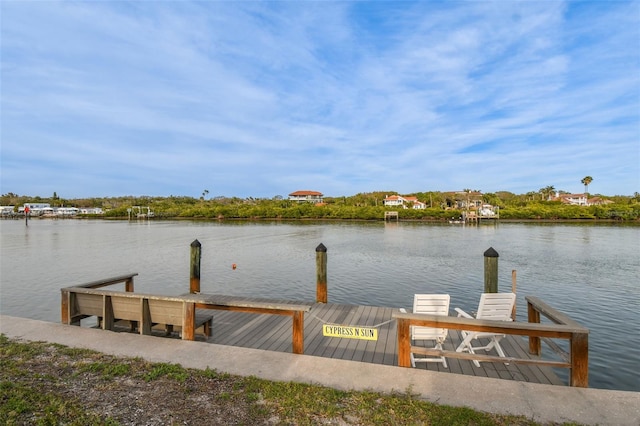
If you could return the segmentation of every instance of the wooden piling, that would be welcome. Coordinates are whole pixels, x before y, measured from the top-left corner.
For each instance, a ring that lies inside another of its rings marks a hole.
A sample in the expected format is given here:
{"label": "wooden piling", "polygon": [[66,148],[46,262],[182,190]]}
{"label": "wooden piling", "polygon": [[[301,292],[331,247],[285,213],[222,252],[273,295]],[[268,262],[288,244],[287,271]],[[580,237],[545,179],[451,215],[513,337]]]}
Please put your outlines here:
{"label": "wooden piling", "polygon": [[201,250],[201,243],[196,239],[190,245],[191,249],[190,256],[190,293],[200,293],[200,278]]}
{"label": "wooden piling", "polygon": [[316,248],[316,258],[317,280],[317,290],[316,303],[327,303],[328,299],[327,288],[327,249],[321,242]]}
{"label": "wooden piling", "polygon": [[[538,336],[529,336],[529,353],[540,357],[542,348],[541,343],[541,338]],[[528,323],[540,323],[541,318],[540,313],[529,300],[527,304],[528,314]]]}
{"label": "wooden piling", "polygon": [[300,311],[297,311],[292,314],[293,320],[293,325],[292,348],[292,352],[295,354],[304,354],[304,312]]}
{"label": "wooden piling", "polygon": [[484,252],[484,293],[498,293],[498,259],[499,255],[496,250],[491,247]]}
{"label": "wooden piling", "polygon": [[411,351],[410,328],[410,320],[397,318],[397,329],[398,365],[401,367],[411,367]]}
{"label": "wooden piling", "polygon": [[[517,281],[516,274],[517,276],[517,272],[516,270],[512,270],[512,290],[511,288],[512,293],[516,294]],[[512,311],[512,320],[516,322],[516,315],[517,311],[516,307],[517,303],[514,303],[514,305]]]}
{"label": "wooden piling", "polygon": [[588,333],[574,333],[570,341],[571,370],[571,374],[569,382],[570,386],[581,387],[588,388]]}

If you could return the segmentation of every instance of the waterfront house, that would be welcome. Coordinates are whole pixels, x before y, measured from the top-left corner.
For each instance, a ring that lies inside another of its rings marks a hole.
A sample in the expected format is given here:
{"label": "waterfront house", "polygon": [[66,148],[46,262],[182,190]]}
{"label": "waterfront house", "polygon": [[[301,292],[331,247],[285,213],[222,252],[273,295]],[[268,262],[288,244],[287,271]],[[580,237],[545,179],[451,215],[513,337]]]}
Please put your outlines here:
{"label": "waterfront house", "polygon": [[100,215],[104,214],[104,213],[103,209],[98,207],[99,208],[80,208],[80,213],[83,214],[91,214]]}
{"label": "waterfront house", "polygon": [[298,202],[323,203],[323,194],[319,192],[315,191],[305,190],[300,190],[289,194],[289,200]]}
{"label": "waterfront house", "polygon": [[59,207],[55,209],[55,214],[58,216],[62,216],[66,217],[71,216],[75,216],[79,213],[79,209],[75,207]]}
{"label": "waterfront house", "polygon": [[613,204],[614,202],[610,200],[605,199],[596,196],[596,197],[589,198],[587,201],[587,205],[604,205]]}
{"label": "waterfront house", "polygon": [[404,206],[405,199],[402,197],[397,195],[393,195],[391,196],[386,196],[384,200],[383,201],[383,205],[388,207],[403,206]]}
{"label": "waterfront house", "polygon": [[476,210],[482,207],[483,201],[483,194],[478,191],[450,191],[445,194],[447,202],[447,207],[463,210]]}
{"label": "waterfront house", "polygon": [[561,194],[557,193],[556,196],[551,200],[555,201],[559,201],[565,204],[571,205],[588,206],[589,204],[587,194]]}
{"label": "waterfront house", "polygon": [[0,206],[0,214],[3,215],[10,215],[14,213],[15,206]]}
{"label": "waterfront house", "polygon": [[49,203],[25,203],[23,206],[18,208],[18,213],[23,214],[28,206],[30,216],[39,216],[43,214],[46,209],[50,209],[51,207]]}
{"label": "waterfront house", "polygon": [[404,197],[408,204],[412,209],[424,209],[426,208],[426,204],[422,202],[421,202],[416,198],[418,197]]}
{"label": "waterfront house", "polygon": [[405,209],[411,208],[414,209],[426,209],[426,204],[420,201],[414,196],[405,196],[393,195],[391,196],[386,196],[383,202],[383,206],[396,207],[401,207]]}

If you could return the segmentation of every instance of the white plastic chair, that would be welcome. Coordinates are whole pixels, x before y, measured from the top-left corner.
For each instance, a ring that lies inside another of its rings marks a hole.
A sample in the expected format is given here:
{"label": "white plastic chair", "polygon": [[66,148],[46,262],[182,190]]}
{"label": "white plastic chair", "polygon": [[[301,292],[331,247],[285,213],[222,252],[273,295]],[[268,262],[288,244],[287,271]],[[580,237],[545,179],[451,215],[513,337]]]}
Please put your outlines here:
{"label": "white plastic chair", "polygon": [[[491,320],[498,321],[512,321],[511,315],[516,298],[515,293],[482,293],[475,319]],[[456,350],[456,352],[467,351],[475,355],[475,351],[483,349],[488,352],[494,347],[501,358],[506,356],[499,342],[506,335],[489,332],[461,331],[463,340]],[[482,338],[488,338],[489,342],[486,346],[476,347],[472,346],[472,341]],[[474,319],[474,317],[459,308],[454,308],[459,317]],[[476,367],[480,366],[479,361],[473,360]]]}
{"label": "white plastic chair", "polygon": [[[414,298],[413,313],[424,314],[448,316],[449,312],[450,299],[450,295],[446,294],[415,294]],[[436,328],[417,326],[411,326],[411,338],[412,342],[419,340],[435,341],[434,348],[442,350],[442,346],[448,335],[448,330],[444,328]],[[441,362],[445,368],[448,368],[446,360],[444,356],[435,358],[427,357],[417,357],[411,352],[411,361],[412,367],[416,367],[416,362]]]}

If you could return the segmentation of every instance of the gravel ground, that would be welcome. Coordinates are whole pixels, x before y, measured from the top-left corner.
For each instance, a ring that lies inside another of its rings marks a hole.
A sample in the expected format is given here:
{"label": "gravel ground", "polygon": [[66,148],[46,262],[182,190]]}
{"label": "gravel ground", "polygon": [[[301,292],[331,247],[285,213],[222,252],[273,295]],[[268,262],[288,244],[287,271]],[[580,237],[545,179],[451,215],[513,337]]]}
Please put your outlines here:
{"label": "gravel ground", "polygon": [[[46,346],[43,352],[34,357],[25,357],[20,362],[21,374],[9,373],[4,367],[0,373],[0,379],[25,386],[41,394],[59,395],[65,400],[75,402],[85,410],[106,419],[110,417],[123,425],[205,425],[228,424],[276,424],[281,422],[264,403],[258,394],[249,394],[242,390],[239,377],[215,374],[184,374],[185,370],[160,372],[156,373],[148,363],[140,359],[117,359],[99,354],[65,354],[65,349],[55,346]],[[33,419],[19,418],[17,424],[33,424]]]}

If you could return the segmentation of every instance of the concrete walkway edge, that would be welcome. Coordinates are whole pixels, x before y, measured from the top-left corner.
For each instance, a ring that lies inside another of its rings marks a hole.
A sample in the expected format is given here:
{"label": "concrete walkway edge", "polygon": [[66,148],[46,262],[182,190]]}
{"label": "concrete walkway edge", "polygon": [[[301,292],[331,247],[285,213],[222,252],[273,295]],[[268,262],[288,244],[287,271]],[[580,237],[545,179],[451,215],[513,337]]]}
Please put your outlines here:
{"label": "concrete walkway edge", "polygon": [[424,400],[447,405],[465,407],[497,414],[523,415],[537,422],[575,422],[587,425],[640,425],[640,393],[635,392],[565,387],[443,373],[342,360],[251,349],[125,333],[119,333],[22,318],[0,315],[0,333],[12,339],[49,342],[77,348],[85,348],[117,356],[140,357],[151,362],[177,363],[187,368],[204,369],[208,367],[217,371],[243,376],[253,376],[274,381],[290,381],[321,385],[341,390],[361,390],[365,391],[410,393]]}

